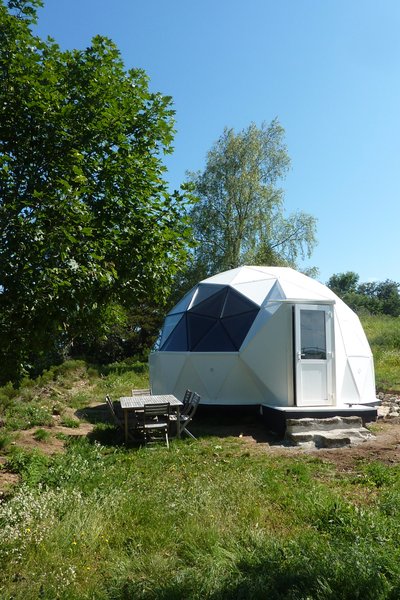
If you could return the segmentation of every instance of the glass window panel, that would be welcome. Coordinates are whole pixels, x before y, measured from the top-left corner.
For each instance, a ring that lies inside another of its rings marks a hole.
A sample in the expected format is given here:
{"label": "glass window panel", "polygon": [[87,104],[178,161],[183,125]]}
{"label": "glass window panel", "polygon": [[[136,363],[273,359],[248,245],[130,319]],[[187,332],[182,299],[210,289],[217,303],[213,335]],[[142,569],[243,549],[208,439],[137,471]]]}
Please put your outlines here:
{"label": "glass window panel", "polygon": [[189,340],[189,349],[192,350],[214,325],[216,323],[216,319],[208,317],[202,315],[198,315],[194,313],[188,312],[187,315],[188,328]]}
{"label": "glass window panel", "polygon": [[182,317],[183,313],[179,313],[168,316],[165,318],[160,340],[159,345],[162,346]]}
{"label": "glass window panel", "polygon": [[223,327],[221,321],[217,321],[215,325],[209,331],[200,341],[193,351],[198,352],[224,352],[222,351],[231,352],[236,350],[236,349],[232,341]]}
{"label": "glass window panel", "polygon": [[188,307],[195,293],[197,287],[193,287],[171,310],[168,314],[170,315],[178,313],[183,313]]}
{"label": "glass window panel", "polygon": [[326,359],[326,338],[325,315],[325,311],[311,310],[300,310],[300,317],[301,341],[301,358],[306,360],[317,359]]}
{"label": "glass window panel", "polygon": [[253,311],[251,311],[230,317],[226,317],[222,319],[222,323],[236,347],[237,350],[239,350],[244,340],[258,313],[258,309]]}
{"label": "glass window panel", "polygon": [[215,284],[199,284],[195,295],[193,299],[193,303],[191,308],[192,308],[203,301],[209,297],[214,295],[221,290],[226,288],[226,286],[219,285]]}
{"label": "glass window panel", "polygon": [[161,348],[162,351],[187,351],[188,349],[187,333],[186,322],[186,318],[184,314],[181,319],[165,342]]}
{"label": "glass window panel", "polygon": [[226,300],[222,315],[222,317],[226,317],[231,316],[242,313],[248,312],[255,309],[259,308],[257,305],[240,294],[232,289],[229,289]]}
{"label": "glass window panel", "polygon": [[197,304],[190,309],[190,312],[211,317],[218,318],[221,314],[228,288],[226,288],[216,294],[212,295],[207,299],[198,304]]}

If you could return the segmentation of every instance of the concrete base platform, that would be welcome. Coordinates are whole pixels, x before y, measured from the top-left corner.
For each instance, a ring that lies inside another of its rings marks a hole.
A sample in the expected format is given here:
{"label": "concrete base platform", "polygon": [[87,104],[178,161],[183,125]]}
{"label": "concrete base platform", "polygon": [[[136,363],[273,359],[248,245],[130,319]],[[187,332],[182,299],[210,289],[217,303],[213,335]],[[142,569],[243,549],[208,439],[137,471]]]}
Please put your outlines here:
{"label": "concrete base platform", "polygon": [[261,405],[261,414],[265,424],[268,429],[280,435],[285,435],[287,420],[294,419],[299,419],[312,418],[312,419],[336,417],[347,417],[356,416],[361,417],[363,424],[377,420],[377,408],[374,406],[358,405],[334,407],[335,406],[323,407],[282,407]]}

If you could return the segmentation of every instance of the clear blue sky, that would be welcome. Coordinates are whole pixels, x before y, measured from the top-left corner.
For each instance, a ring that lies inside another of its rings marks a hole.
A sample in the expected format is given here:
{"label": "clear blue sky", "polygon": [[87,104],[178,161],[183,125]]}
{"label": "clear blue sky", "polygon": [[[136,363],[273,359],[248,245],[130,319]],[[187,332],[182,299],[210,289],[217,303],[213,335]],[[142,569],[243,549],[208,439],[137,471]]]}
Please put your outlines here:
{"label": "clear blue sky", "polygon": [[43,37],[50,35],[64,48],[85,48],[96,33],[110,37],[120,48],[126,67],[144,67],[151,80],[151,89],[173,96],[176,113],[175,153],[167,161],[171,186],[177,188],[185,178],[185,171],[203,169],[207,152],[226,126],[240,130],[253,121],[257,124],[277,117],[286,131],[286,141],[292,161],[291,171],[282,183],[288,212],[300,209],[318,218],[318,246],[305,266],[318,266],[323,283],[334,273],[352,270],[359,274],[361,281],[393,279],[400,282],[399,240],[400,211],[400,2],[396,0],[207,0],[198,1],[182,0],[47,0],[39,13],[38,34]]}

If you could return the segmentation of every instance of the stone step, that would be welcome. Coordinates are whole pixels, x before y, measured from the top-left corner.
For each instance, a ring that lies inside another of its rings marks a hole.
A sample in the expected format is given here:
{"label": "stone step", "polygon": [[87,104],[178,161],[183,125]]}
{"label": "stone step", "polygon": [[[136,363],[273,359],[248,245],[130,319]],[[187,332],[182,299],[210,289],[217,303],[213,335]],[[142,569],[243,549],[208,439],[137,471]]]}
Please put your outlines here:
{"label": "stone step", "polygon": [[333,431],[339,429],[343,430],[348,429],[356,429],[362,427],[363,423],[361,417],[357,416],[342,417],[336,416],[335,417],[323,418],[311,418],[291,419],[287,419],[286,424],[286,432],[287,434],[317,431]]}
{"label": "stone step", "polygon": [[349,445],[355,445],[373,437],[371,433],[364,427],[352,429],[348,428],[344,429],[338,429],[329,431],[323,430],[316,430],[290,433],[286,435],[286,440],[297,445],[302,445],[310,447],[325,448],[332,448],[341,447]]}

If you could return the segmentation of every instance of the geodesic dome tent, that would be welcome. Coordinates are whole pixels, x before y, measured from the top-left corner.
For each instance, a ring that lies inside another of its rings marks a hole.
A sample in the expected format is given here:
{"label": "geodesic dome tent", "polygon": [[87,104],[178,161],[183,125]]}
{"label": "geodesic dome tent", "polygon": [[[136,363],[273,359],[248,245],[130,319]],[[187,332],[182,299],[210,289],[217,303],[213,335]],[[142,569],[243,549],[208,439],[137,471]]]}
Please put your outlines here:
{"label": "geodesic dome tent", "polygon": [[355,313],[324,285],[290,268],[243,266],[200,281],[167,315],[157,347],[150,355],[150,373],[152,392],[156,394],[172,393],[181,398],[188,387],[201,394],[201,403],[220,405],[315,406],[329,407],[372,403],[376,400],[373,360],[370,348],[359,320]]}

